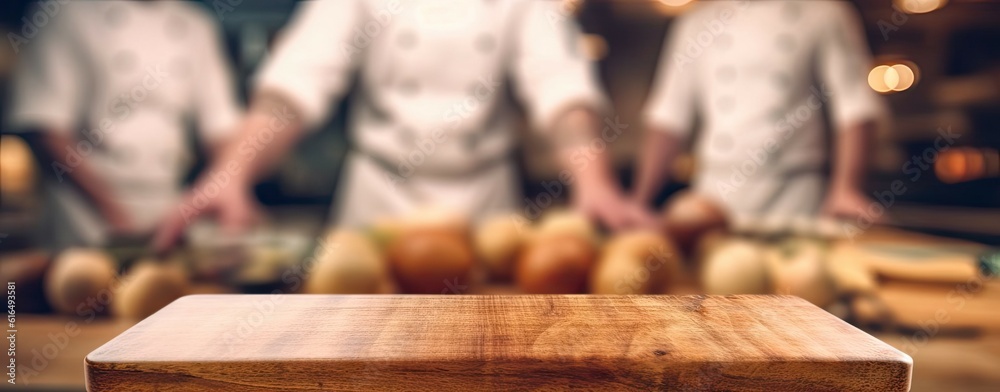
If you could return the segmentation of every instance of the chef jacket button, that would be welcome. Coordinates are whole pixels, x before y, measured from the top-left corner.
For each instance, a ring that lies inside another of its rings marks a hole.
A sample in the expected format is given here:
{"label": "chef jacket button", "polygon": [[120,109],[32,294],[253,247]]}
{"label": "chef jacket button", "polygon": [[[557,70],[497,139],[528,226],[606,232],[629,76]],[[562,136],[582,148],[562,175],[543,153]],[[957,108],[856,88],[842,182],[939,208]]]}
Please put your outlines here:
{"label": "chef jacket button", "polygon": [[782,72],[778,72],[774,74],[773,79],[775,84],[778,88],[788,90],[791,86],[792,82],[791,77],[786,73]]}
{"label": "chef jacket button", "polygon": [[782,9],[782,14],[786,21],[790,22],[794,22],[798,20],[801,15],[802,10],[800,5],[793,2],[786,2]]}
{"label": "chef jacket button", "polygon": [[138,60],[136,54],[129,50],[121,50],[114,55],[112,59],[112,64],[115,70],[122,74],[133,72],[136,68]]}
{"label": "chef jacket button", "polygon": [[476,83],[469,85],[466,89],[468,96],[475,99],[479,103],[484,103],[489,101],[491,95],[496,94],[496,89],[492,89],[481,82],[476,82]]}
{"label": "chef jacket button", "polygon": [[731,151],[734,145],[733,137],[731,135],[724,133],[719,134],[715,135],[712,141],[712,148],[719,152],[727,152]]}
{"label": "chef jacket button", "polygon": [[863,72],[858,72],[859,67],[849,67],[845,68],[845,87],[846,91],[852,91],[860,85],[863,78]]}
{"label": "chef jacket button", "polygon": [[181,78],[187,78],[191,73],[191,65],[186,59],[178,57],[172,60],[169,67],[171,76],[175,76]]}
{"label": "chef jacket button", "polygon": [[784,119],[785,115],[785,110],[782,108],[776,108],[771,110],[771,117],[773,121],[780,121]]}
{"label": "chef jacket button", "polygon": [[463,146],[467,152],[471,152],[475,151],[478,146],[481,139],[481,135],[477,132],[472,132],[464,136],[463,141]]}
{"label": "chef jacket button", "polygon": [[398,130],[396,135],[399,142],[406,146],[414,146],[416,142],[416,137],[415,132],[411,129],[404,127]]}
{"label": "chef jacket button", "polygon": [[127,15],[125,9],[118,5],[110,5],[106,10],[104,14],[104,20],[106,24],[110,27],[120,27],[124,25],[127,20]]}
{"label": "chef jacket button", "polygon": [[475,48],[481,53],[486,54],[493,52],[496,46],[496,40],[491,34],[487,33],[481,33],[474,41]]}
{"label": "chef jacket button", "polygon": [[731,112],[735,106],[735,99],[730,96],[725,96],[720,98],[716,102],[717,109],[725,113]]}
{"label": "chef jacket button", "polygon": [[404,30],[399,33],[396,39],[397,46],[403,49],[410,49],[415,47],[417,43],[417,37],[416,33],[410,30]]}
{"label": "chef jacket button", "polygon": [[116,149],[110,150],[110,155],[113,160],[117,163],[122,165],[126,165],[131,164],[134,159],[134,155],[130,149],[126,148],[120,148]]}
{"label": "chef jacket button", "polygon": [[162,153],[159,157],[159,163],[163,168],[173,170],[177,165],[178,159],[174,154],[166,153]]}
{"label": "chef jacket button", "polygon": [[736,69],[731,65],[726,65],[716,70],[716,77],[719,82],[726,83],[730,83],[736,80]]}
{"label": "chef jacket button", "polygon": [[175,40],[181,40],[187,35],[188,27],[188,22],[177,15],[171,15],[168,19],[165,26],[165,30],[168,37]]}
{"label": "chef jacket button", "polygon": [[775,42],[777,47],[782,51],[786,53],[791,53],[795,48],[795,43],[794,39],[791,34],[787,33],[780,33],[776,38]]}
{"label": "chef jacket button", "polygon": [[734,39],[731,34],[727,33],[723,33],[716,37],[715,41],[715,45],[718,49],[722,50],[726,50],[730,49],[733,45]]}
{"label": "chef jacket button", "polygon": [[399,91],[404,94],[408,96],[413,96],[418,94],[420,90],[420,85],[416,80],[412,79],[408,79],[401,82],[398,86]]}

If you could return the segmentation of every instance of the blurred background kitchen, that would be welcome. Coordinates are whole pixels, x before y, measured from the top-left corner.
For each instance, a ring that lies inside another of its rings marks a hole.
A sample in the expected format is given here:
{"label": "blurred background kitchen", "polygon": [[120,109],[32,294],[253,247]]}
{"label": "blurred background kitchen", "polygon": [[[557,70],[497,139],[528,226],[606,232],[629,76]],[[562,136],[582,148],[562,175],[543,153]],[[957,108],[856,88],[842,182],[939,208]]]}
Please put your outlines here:
{"label": "blurred background kitchen", "polygon": [[[843,226],[828,227],[827,222],[736,222],[704,199],[683,204],[674,197],[691,184],[699,163],[695,153],[699,126],[673,164],[669,184],[658,191],[652,206],[668,221],[675,220],[664,236],[606,230],[571,211],[555,143],[545,133],[533,132],[527,109],[508,92],[518,136],[514,154],[524,204],[511,216],[476,222],[438,208],[352,230],[328,227],[350,145],[347,129],[358,82],[352,81],[344,98],[331,102],[331,116],[305,135],[253,189],[267,217],[247,232],[229,236],[208,219],[192,223],[179,246],[164,257],[150,251],[148,234],[106,239],[102,246],[54,251],[45,244],[56,234],[46,221],[45,177],[53,175],[52,163],[25,129],[13,129],[8,112],[20,95],[4,93],[0,121],[4,126],[0,152],[0,252],[3,280],[16,282],[20,381],[15,390],[83,390],[82,358],[87,353],[180,295],[195,293],[354,293],[423,292],[459,294],[544,292],[645,293],[778,293],[800,295],[915,357],[914,390],[997,390],[1000,383],[1000,284],[990,278],[999,264],[992,248],[1000,245],[1000,66],[1000,0],[875,0],[848,2],[858,11],[873,59],[863,79],[886,102],[891,120],[875,132],[863,188],[882,205],[874,222],[846,240]],[[699,6],[697,0],[552,0],[558,13],[547,17],[574,19],[582,31],[574,47],[582,57],[594,61],[615,122],[625,125],[620,136],[607,143],[611,166],[623,189],[631,189],[646,127],[643,111],[653,87],[664,40],[677,18]],[[190,35],[208,28],[203,40],[221,39],[217,49],[185,44],[178,49],[199,60],[219,54],[219,68],[232,71],[232,105],[211,110],[212,120],[196,115],[176,119],[183,131],[183,182],[193,183],[214,152],[211,124],[234,128],[252,93],[251,83],[299,2],[284,0],[207,0],[189,2],[204,12],[188,15]],[[17,36],[30,37],[51,4],[15,0],[3,2],[0,29],[9,42],[0,46],[0,86],[7,93],[19,82]],[[194,91],[210,91],[222,73],[209,73],[208,82],[194,82]],[[825,0],[791,2],[807,8]],[[618,259],[639,260],[620,269]],[[558,243],[553,249],[540,249],[539,243]],[[134,203],[139,210],[148,208],[143,198]],[[154,36],[146,49],[158,52]],[[649,268],[651,259],[669,268]],[[891,190],[891,200],[877,198]]]}

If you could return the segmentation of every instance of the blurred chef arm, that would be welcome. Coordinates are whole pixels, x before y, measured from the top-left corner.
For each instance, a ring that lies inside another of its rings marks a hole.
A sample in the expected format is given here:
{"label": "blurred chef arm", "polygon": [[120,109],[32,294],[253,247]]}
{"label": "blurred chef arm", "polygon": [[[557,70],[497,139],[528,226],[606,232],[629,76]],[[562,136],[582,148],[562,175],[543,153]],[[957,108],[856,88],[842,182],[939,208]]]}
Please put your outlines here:
{"label": "blurred chef arm", "polygon": [[643,137],[637,161],[636,185],[632,195],[636,203],[647,206],[653,202],[660,189],[667,184],[673,163],[677,157],[683,141],[675,132],[662,129],[648,128]]}
{"label": "blurred chef arm", "polygon": [[75,24],[80,22],[75,13],[65,12],[39,33],[31,43],[23,44],[11,90],[12,98],[8,113],[9,129],[26,132],[24,136],[34,149],[42,167],[51,168],[43,171],[51,174],[56,182],[73,184],[91,202],[113,231],[124,233],[130,231],[132,226],[126,213],[111,195],[107,182],[93,169],[89,159],[89,153],[111,129],[110,125],[102,123],[100,128],[85,130],[87,141],[76,130],[82,123],[87,83],[90,79],[85,73],[87,67],[81,66],[84,55],[80,51],[82,46],[76,43]]}
{"label": "blurred chef arm", "polygon": [[869,215],[865,212],[873,201],[863,191],[874,133],[885,121],[887,111],[881,98],[868,86],[866,77],[872,61],[859,16],[848,2],[830,4],[835,8],[827,20],[827,30],[819,43],[817,64],[821,83],[820,90],[828,96],[830,117],[835,128],[831,180],[821,213],[829,216],[847,218],[857,218]]}
{"label": "blurred chef arm", "polygon": [[[165,252],[176,244],[186,227],[201,216],[214,217],[224,232],[235,234],[243,231],[257,221],[260,209],[252,190],[256,180],[295,145],[304,129],[301,121],[294,118],[281,119],[272,109],[279,107],[294,113],[287,103],[271,98],[266,93],[254,98],[251,108],[239,126],[238,133],[233,139],[222,144],[216,157],[182,199],[180,207],[164,220],[154,236],[153,247],[156,252]],[[261,142],[263,133],[268,133],[268,143]],[[281,124],[281,129],[274,132],[274,124]]]}
{"label": "blurred chef arm", "polygon": [[[258,205],[251,189],[256,181],[275,165],[301,138],[305,130],[321,124],[332,112],[331,103],[347,91],[351,71],[356,65],[356,52],[344,49],[352,48],[352,32],[362,12],[360,3],[354,0],[305,2],[300,5],[288,27],[281,33],[271,57],[267,59],[257,77],[249,111],[239,124],[234,138],[224,143],[206,171],[201,175],[182,202],[182,207],[165,221],[154,238],[154,248],[163,251],[173,246],[191,220],[200,215],[214,216],[225,231],[236,232],[243,230],[255,220]],[[208,189],[218,189],[209,194]]]}
{"label": "blurred chef arm", "polygon": [[612,167],[607,149],[598,153],[591,148],[591,141],[599,137],[602,121],[591,108],[577,107],[566,111],[555,119],[552,131],[556,134],[558,159],[561,165],[571,173],[574,182],[571,195],[573,206],[591,218],[596,219],[612,230],[618,230],[634,227],[654,227],[659,223],[654,215],[638,204],[629,202],[620,188]]}
{"label": "blurred chef arm", "polygon": [[697,57],[692,58],[682,53],[682,45],[693,32],[691,24],[684,18],[679,18],[671,27],[664,42],[652,88],[644,110],[645,132],[637,164],[636,185],[632,195],[635,201],[647,206],[652,202],[658,192],[669,180],[668,175],[677,155],[691,133],[696,110],[697,90],[695,73]]}
{"label": "blurred chef arm", "polygon": [[[874,120],[847,125],[846,129],[839,130],[834,148],[834,155],[829,188],[823,207],[823,214],[835,217],[855,218],[867,215],[865,211],[874,202],[864,194],[864,184],[868,166],[871,141],[875,126]],[[872,219],[877,217],[868,217]]]}
{"label": "blurred chef arm", "polygon": [[254,92],[251,102],[251,109],[239,127],[235,142],[226,144],[212,166],[218,170],[226,170],[226,166],[237,166],[241,169],[233,178],[239,185],[248,187],[275,165],[294,145],[302,136],[304,130],[312,129],[321,124],[333,114],[333,102],[343,96],[349,87],[351,76],[361,52],[353,43],[355,26],[365,21],[359,19],[366,13],[361,2],[354,0],[305,2],[301,4],[287,27],[281,32],[271,56],[263,64],[254,81]]}
{"label": "blurred chef arm", "polygon": [[556,144],[558,158],[563,168],[572,175],[571,198],[575,208],[613,229],[649,224],[654,220],[651,215],[627,201],[612,170],[607,148],[598,149],[590,148],[595,140],[600,140],[605,123],[613,123],[618,119],[607,117],[610,121],[602,121],[608,105],[600,88],[593,63],[583,58],[577,48],[580,32],[574,20],[560,11],[558,2],[531,2],[521,3],[524,7],[515,43],[512,77],[516,92],[526,108],[535,128],[547,133]]}
{"label": "blurred chef arm", "polygon": [[195,93],[197,128],[201,139],[207,147],[210,157],[215,157],[220,154],[226,142],[235,137],[240,122],[243,118],[242,108],[237,98],[237,93],[234,81],[234,72],[223,50],[223,35],[217,24],[209,17],[205,17],[204,23],[198,25],[205,27],[198,48],[191,48],[198,51],[199,66],[196,75],[198,88]]}
{"label": "blurred chef arm", "polygon": [[224,172],[231,181],[231,186],[249,191],[255,183],[280,161],[294,146],[301,138],[306,127],[301,118],[300,111],[289,99],[267,91],[262,91],[253,97],[250,109],[239,125],[235,137],[220,146],[219,151],[206,173],[200,176],[196,184],[209,185],[219,182],[212,177]]}
{"label": "blurred chef arm", "polygon": [[126,234],[131,232],[133,228],[131,220],[127,213],[111,194],[109,184],[92,167],[85,156],[75,155],[70,151],[76,151],[81,140],[58,128],[44,128],[38,132],[34,132],[26,138],[35,150],[39,152],[38,159],[44,164],[51,165],[53,176],[60,183],[68,181],[78,189],[89,200],[104,219],[112,232],[120,234]]}

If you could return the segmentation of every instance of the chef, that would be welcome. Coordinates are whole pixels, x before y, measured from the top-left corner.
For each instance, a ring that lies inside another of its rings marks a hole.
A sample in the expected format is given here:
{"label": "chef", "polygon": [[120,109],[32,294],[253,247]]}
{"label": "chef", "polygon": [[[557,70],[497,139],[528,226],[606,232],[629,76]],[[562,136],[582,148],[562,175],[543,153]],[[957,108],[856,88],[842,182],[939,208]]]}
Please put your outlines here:
{"label": "chef", "polygon": [[446,1],[346,0],[304,2],[256,79],[256,94],[240,140],[232,144],[206,173],[170,225],[164,227],[157,243],[164,247],[173,241],[184,224],[206,214],[218,214],[223,227],[240,227],[252,220],[252,180],[286,152],[305,130],[323,123],[332,113],[333,103],[345,94],[356,74],[358,93],[351,96],[348,131],[355,147],[347,158],[334,207],[335,225],[360,227],[383,217],[400,215],[428,205],[443,206],[474,218],[497,212],[517,210],[521,197],[512,151],[516,144],[514,116],[509,97],[521,102],[535,128],[548,133],[558,145],[559,157],[573,176],[577,188],[573,202],[584,211],[617,227],[640,215],[631,210],[615,184],[604,153],[595,155],[588,163],[570,165],[570,157],[599,135],[605,103],[592,65],[574,50],[579,33],[570,14],[553,1]]}
{"label": "chef", "polygon": [[[695,149],[698,165],[694,187],[695,192],[717,200],[738,218],[773,216],[790,218],[823,215],[859,218],[872,203],[861,191],[868,155],[868,141],[882,116],[884,105],[865,80],[871,60],[856,12],[848,2],[748,1],[716,1],[699,3],[695,8],[675,21],[663,50],[655,83],[644,113],[648,131],[641,156],[635,198],[642,203],[649,203],[665,180],[676,152],[692,133],[697,112],[702,120],[701,134]],[[827,111],[834,126],[832,167],[829,181],[823,173],[828,161],[823,110]]]}
{"label": "chef", "polygon": [[221,46],[220,34],[212,17],[192,3],[167,1],[143,2],[136,1],[84,2],[53,3],[58,9],[36,36],[18,41],[20,63],[14,83],[9,127],[32,134],[44,158],[43,169],[53,175],[47,180],[44,237],[47,246],[56,251],[71,246],[100,246],[117,236],[136,237],[150,235],[177,203],[182,192],[182,181],[192,157],[186,142],[187,123],[194,123],[203,142],[210,147],[221,142],[242,116]]}

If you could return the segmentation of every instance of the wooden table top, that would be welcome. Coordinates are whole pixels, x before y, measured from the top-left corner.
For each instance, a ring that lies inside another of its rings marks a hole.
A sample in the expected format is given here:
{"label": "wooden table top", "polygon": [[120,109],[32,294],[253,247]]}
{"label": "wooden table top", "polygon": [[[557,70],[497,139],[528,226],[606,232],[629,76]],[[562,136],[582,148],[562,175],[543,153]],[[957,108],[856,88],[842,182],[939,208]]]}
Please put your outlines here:
{"label": "wooden table top", "polygon": [[199,295],[182,298],[91,353],[86,360],[88,388],[93,391],[190,390],[443,390],[516,389],[753,390],[859,390],[908,391],[912,366],[910,357],[799,298],[786,296],[713,296],[469,295],[465,296]]}

